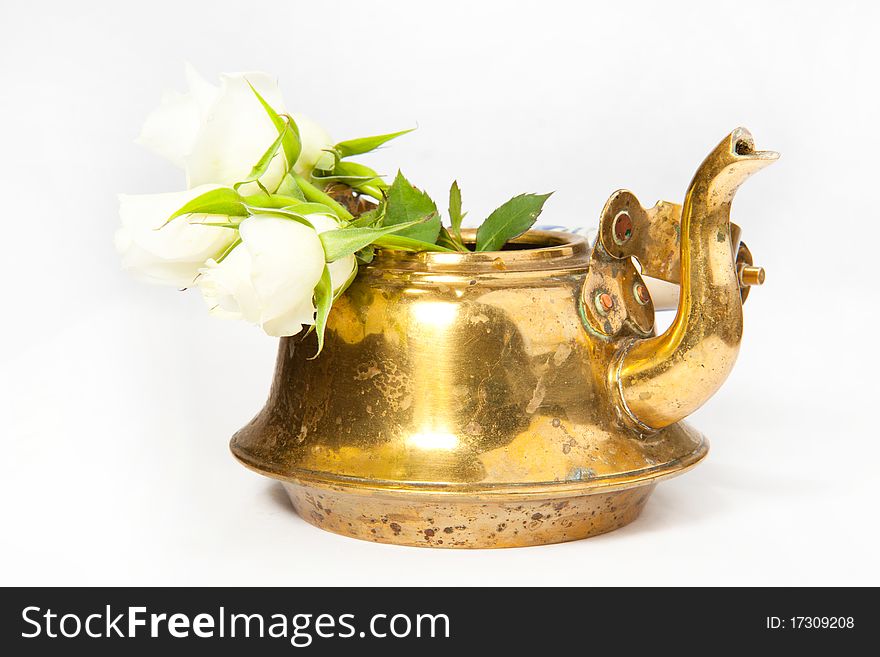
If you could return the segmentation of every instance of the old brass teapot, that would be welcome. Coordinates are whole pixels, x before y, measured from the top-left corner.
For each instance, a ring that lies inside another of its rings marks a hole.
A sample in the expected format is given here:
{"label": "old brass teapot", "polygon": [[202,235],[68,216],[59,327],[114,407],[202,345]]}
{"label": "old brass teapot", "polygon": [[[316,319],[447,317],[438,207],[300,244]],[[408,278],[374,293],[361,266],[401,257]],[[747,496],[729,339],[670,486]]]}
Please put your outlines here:
{"label": "old brass teapot", "polygon": [[[743,327],[742,305],[751,285],[763,283],[763,270],[755,266],[728,214],[736,188],[751,174],[777,159],[777,153],[756,151],[749,131],[737,128],[716,147],[697,170],[681,206],[663,201],[646,210],[629,191],[618,191],[607,201],[592,249],[583,238],[561,232],[529,231],[498,253],[428,253],[380,252],[332,309],[323,352],[315,359],[314,335],[282,338],[272,387],[266,407],[231,439],[231,451],[246,466],[281,481],[300,517],[325,530],[372,541],[436,547],[512,547],[576,540],[616,529],[636,519],[658,481],[685,472],[707,455],[706,438],[681,420],[703,404],[721,385],[735,363]],[[681,285],[676,317],[667,331],[654,335],[655,308],[643,276]]]}

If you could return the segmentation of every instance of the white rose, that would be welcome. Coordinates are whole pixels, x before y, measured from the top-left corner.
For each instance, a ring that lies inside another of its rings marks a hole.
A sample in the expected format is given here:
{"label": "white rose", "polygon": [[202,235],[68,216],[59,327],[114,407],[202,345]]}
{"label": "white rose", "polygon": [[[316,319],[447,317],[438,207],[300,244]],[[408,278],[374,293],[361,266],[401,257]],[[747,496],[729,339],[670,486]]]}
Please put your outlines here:
{"label": "white rose", "polygon": [[[138,142],[185,169],[189,187],[207,184],[230,186],[246,178],[253,167],[277,137],[278,132],[248,84],[252,85],[277,113],[285,113],[285,105],[275,79],[267,74],[259,72],[222,75],[219,89],[206,81],[190,66],[186,67],[189,93],[166,92],[159,107],[147,118]],[[318,125],[304,116],[292,114],[299,128],[303,149],[295,167],[297,173],[307,176],[325,149],[333,145],[329,135]],[[260,181],[269,189],[276,189],[284,173],[284,161],[280,151]],[[243,194],[256,193],[260,189],[253,183],[242,187]]]}
{"label": "white rose", "polygon": [[293,113],[292,116],[297,125],[299,132],[302,151],[293,170],[304,177],[308,178],[318,161],[324,158],[332,165],[332,156],[327,152],[334,144],[328,134],[321,126],[302,114]]}
{"label": "white rose", "polygon": [[[262,327],[267,334],[280,337],[298,334],[304,326],[315,322],[314,289],[323,273],[325,255],[318,233],[339,228],[336,221],[324,215],[307,216],[315,230],[295,221],[270,215],[254,215],[244,220],[239,227],[242,242],[219,263],[212,260],[201,270],[198,283],[211,313],[222,317],[242,319]],[[355,256],[351,255],[328,264],[334,291],[339,289],[348,279],[356,266]]]}
{"label": "white rose", "polygon": [[204,185],[191,190],[181,192],[143,195],[119,195],[121,223],[113,241],[122,257],[123,267],[145,280],[186,288],[194,282],[199,270],[208,259],[218,257],[237,237],[235,230],[198,224],[203,223],[221,223],[229,220],[224,216],[198,215],[180,216],[164,226],[172,214],[192,199],[218,187],[215,185]]}

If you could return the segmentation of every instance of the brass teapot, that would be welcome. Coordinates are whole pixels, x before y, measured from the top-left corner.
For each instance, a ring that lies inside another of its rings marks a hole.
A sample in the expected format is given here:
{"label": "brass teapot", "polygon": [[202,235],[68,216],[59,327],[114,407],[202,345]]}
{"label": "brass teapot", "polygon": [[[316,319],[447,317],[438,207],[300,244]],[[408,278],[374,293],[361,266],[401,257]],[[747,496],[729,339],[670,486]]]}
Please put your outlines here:
{"label": "brass teapot", "polygon": [[[569,233],[531,230],[507,245],[504,251],[484,253],[410,253],[382,250],[334,305],[319,358],[313,334],[281,339],[273,385],[265,408],[231,439],[231,450],[244,465],[282,482],[299,516],[323,529],[370,541],[448,548],[514,547],[574,540],[610,531],[635,520],[658,481],[685,472],[707,455],[707,439],[681,420],[702,405],[722,384],[737,358],[743,327],[742,305],[750,286],[764,282],[729,215],[734,192],[748,176],[777,159],[777,153],[756,151],[750,133],[740,127],[723,140],[698,168],[682,205],[662,201],[645,210],[630,191],[616,191],[605,205],[594,244]],[[681,285],[676,317],[667,331],[655,336],[655,308],[643,276]]]}

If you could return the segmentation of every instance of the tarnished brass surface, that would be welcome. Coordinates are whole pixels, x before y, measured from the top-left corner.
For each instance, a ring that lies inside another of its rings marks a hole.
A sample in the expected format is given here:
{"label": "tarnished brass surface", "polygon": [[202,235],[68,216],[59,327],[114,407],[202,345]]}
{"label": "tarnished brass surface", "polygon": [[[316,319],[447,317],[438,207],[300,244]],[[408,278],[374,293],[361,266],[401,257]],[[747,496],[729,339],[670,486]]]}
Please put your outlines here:
{"label": "tarnished brass surface", "polygon": [[[741,128],[734,131],[719,144],[702,163],[689,187],[681,213],[680,279],[682,287],[677,315],[669,329],[660,336],[635,342],[622,353],[618,367],[609,374],[630,419],[647,430],[669,426],[695,411],[719,388],[733,367],[741,342],[743,316],[738,261],[747,257],[747,266],[752,264],[750,251],[731,240],[730,207],[735,191],[749,176],[777,159],[776,152],[756,151],[751,133]],[[763,282],[763,275],[750,277],[757,282]]]}
{"label": "tarnished brass surface", "polygon": [[284,486],[297,513],[308,522],[328,531],[376,542],[388,542],[419,547],[462,548],[503,548],[572,541],[604,533],[626,525],[638,517],[655,486],[650,484],[613,492],[562,496],[554,493],[549,496],[506,496],[499,501],[483,496],[459,496],[425,495],[415,502],[409,494],[359,491],[355,496],[348,489],[285,482]]}
{"label": "tarnished brass surface", "polygon": [[[707,441],[685,423],[662,420],[682,413],[682,399],[706,398],[721,381],[679,366],[666,337],[653,338],[653,305],[629,253],[604,245],[605,229],[592,251],[582,238],[564,233],[530,231],[500,253],[425,253],[379,252],[335,305],[328,321],[324,350],[316,360],[314,334],[281,339],[273,387],[264,410],[232,438],[231,450],[247,466],[283,482],[296,509],[306,520],[328,530],[368,540],[434,547],[506,547],[572,540],[611,530],[635,519],[656,482],[684,471],[706,455]],[[661,211],[656,238],[638,238],[642,255],[655,276],[680,259],[684,282],[682,307],[687,314],[701,303],[713,313],[725,312],[704,320],[703,339],[685,360],[699,356],[711,371],[726,368],[727,351],[717,346],[739,341],[740,285],[728,231],[717,211],[699,195],[705,184],[715,194],[704,163],[681,213]],[[662,357],[673,357],[674,377],[650,383]],[[725,276],[712,282],[712,300],[699,276]],[[678,331],[693,335],[698,312]],[[617,226],[618,233],[645,225],[638,220]],[[680,245],[669,238],[681,216]],[[626,198],[634,214],[639,203],[619,192],[612,200]],[[717,261],[726,245],[726,266]],[[654,368],[640,369],[653,356]],[[718,246],[703,243],[709,235]]]}

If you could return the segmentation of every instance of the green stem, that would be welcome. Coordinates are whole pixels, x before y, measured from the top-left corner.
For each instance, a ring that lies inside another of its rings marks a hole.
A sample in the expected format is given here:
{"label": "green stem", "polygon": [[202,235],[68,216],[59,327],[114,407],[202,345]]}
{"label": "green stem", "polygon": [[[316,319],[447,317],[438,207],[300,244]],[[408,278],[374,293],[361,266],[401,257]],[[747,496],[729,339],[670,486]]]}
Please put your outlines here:
{"label": "green stem", "polygon": [[368,185],[363,185],[356,187],[358,191],[371,197],[378,201],[383,201],[385,197],[380,189],[376,187]]}
{"label": "green stem", "polygon": [[333,210],[334,213],[341,219],[345,221],[351,221],[354,217],[343,206],[331,197],[298,174],[293,173],[294,180],[308,201],[324,204]]}

